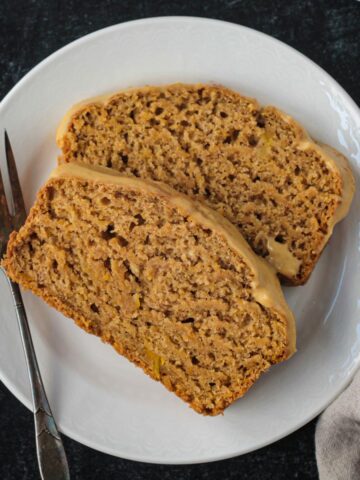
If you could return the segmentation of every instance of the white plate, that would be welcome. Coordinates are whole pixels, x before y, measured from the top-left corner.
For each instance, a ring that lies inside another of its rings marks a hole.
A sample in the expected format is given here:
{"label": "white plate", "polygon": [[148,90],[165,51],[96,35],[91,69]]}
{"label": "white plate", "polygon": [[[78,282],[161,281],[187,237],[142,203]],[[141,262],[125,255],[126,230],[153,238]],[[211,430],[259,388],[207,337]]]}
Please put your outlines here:
{"label": "white plate", "polygon": [[[275,441],[300,427],[320,412],[349,382],[360,362],[360,276],[359,207],[359,186],[351,214],[339,225],[307,285],[286,290],[286,296],[297,317],[298,353],[288,362],[274,368],[257,383],[246,396],[228,409],[223,417],[207,418],[195,413],[160,384],[153,381],[95,337],[88,335],[29,293],[24,296],[37,353],[47,392],[61,431],[84,444],[107,453],[135,460],[163,463],[190,463],[217,460],[248,452]],[[219,82],[262,101],[275,104],[300,120],[315,138],[333,145],[348,156],[358,179],[360,171],[360,116],[356,105],[333,79],[304,56],[276,40],[250,29],[219,21],[191,18],[171,17],[150,19],[121,24],[89,35],[60,50],[31,71],[4,99],[0,108],[0,130],[6,127],[15,151],[27,207],[33,202],[37,190],[54,166],[57,153],[54,137],[58,122],[69,106],[83,98],[129,86],[175,82]],[[5,281],[0,278],[0,375],[4,383],[27,407],[31,406],[29,385],[16,321]]]}

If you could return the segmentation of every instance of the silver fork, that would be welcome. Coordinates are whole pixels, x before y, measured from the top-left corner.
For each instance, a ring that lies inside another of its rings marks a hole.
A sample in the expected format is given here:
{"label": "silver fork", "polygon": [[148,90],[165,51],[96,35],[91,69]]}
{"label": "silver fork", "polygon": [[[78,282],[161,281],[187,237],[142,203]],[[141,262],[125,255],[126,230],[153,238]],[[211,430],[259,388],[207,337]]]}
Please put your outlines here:
{"label": "silver fork", "polygon": [[[26,359],[32,394],[34,413],[37,455],[40,472],[42,480],[69,480],[70,476],[64,447],[47,399],[35,353],[27,318],[20,291],[19,286],[7,277],[10,286]],[[12,230],[19,230],[26,218],[26,213],[14,157],[8,136],[5,130],[5,144],[7,165],[12,195],[13,215],[10,215],[0,169],[0,260],[5,253],[9,236]]]}

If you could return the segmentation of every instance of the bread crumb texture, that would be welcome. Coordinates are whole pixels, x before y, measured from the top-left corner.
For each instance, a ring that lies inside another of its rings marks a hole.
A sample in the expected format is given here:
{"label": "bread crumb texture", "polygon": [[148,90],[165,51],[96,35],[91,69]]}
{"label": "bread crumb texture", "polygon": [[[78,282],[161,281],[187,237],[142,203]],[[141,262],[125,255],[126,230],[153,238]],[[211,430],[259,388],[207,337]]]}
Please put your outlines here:
{"label": "bread crumb texture", "polygon": [[110,167],[128,175],[162,181],[179,191],[195,197],[218,211],[238,227],[256,253],[268,259],[287,283],[302,284],[307,280],[332,230],[332,222],[343,193],[343,182],[339,171],[329,168],[325,155],[297,123],[274,107],[260,107],[256,101],[220,86],[177,84],[165,87],[147,87],[120,92],[102,101],[95,101],[74,109],[72,115],[68,115],[60,128],[57,141],[62,151],[61,163],[76,161]]}
{"label": "bread crumb texture", "polygon": [[[3,265],[11,278],[41,297],[66,315],[75,319],[79,326],[101,338],[188,403],[198,412],[208,415],[218,415],[232,402],[243,395],[264,371],[289,356],[289,318],[274,308],[267,308],[254,300],[252,283],[256,274],[240,254],[232,249],[221,232],[194,221],[188,213],[170,203],[167,196],[109,183],[102,183],[71,177],[51,179],[42,189],[24,227],[12,234]],[[110,156],[116,163],[113,151]]]}

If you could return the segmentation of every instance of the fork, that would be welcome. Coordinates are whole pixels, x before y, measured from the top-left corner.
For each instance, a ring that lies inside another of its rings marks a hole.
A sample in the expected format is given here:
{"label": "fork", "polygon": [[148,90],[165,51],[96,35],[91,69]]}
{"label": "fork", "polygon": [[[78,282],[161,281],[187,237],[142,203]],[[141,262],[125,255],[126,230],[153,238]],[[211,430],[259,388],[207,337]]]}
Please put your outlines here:
{"label": "fork", "polygon": [[[42,480],[69,480],[70,476],[64,447],[47,399],[35,353],[27,318],[19,286],[8,278],[3,268],[0,268],[5,274],[10,286],[28,369],[29,378],[31,387],[34,413],[36,445],[38,463]],[[18,230],[24,224],[26,217],[26,212],[13,153],[8,136],[5,129],[5,146],[8,174],[10,182],[13,212],[11,216],[8,206],[0,169],[0,260],[5,253],[9,236],[12,230]]]}

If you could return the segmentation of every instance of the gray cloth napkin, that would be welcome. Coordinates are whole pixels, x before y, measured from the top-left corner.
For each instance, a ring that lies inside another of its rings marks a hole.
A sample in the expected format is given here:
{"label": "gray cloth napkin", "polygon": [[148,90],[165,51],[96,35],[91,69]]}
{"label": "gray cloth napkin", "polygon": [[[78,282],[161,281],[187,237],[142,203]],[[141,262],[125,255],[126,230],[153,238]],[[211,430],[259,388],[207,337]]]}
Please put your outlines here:
{"label": "gray cloth napkin", "polygon": [[317,463],[319,472],[320,480],[360,480],[360,370],[349,386],[325,411],[321,416],[317,424],[315,438]]}

